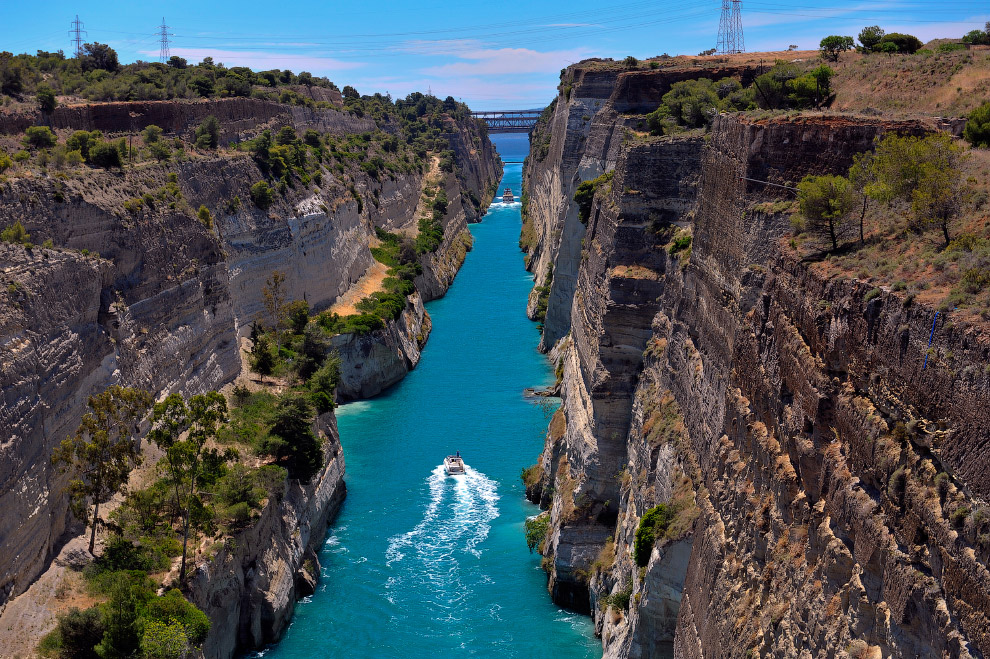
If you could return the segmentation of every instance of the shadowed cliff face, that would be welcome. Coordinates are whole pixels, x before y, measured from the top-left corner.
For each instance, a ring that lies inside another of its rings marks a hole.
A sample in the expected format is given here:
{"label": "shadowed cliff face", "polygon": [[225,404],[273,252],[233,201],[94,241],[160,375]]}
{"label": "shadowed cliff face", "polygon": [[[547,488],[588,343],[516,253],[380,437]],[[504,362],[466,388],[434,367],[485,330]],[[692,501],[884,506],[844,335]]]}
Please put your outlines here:
{"label": "shadowed cliff face", "polygon": [[[590,129],[626,143],[614,150],[612,185],[597,192],[577,260],[567,325],[550,326],[563,314],[547,315],[547,336],[559,340],[550,355],[562,368],[562,410],[551,425],[541,462],[542,480],[530,493],[551,510],[551,531],[544,547],[553,598],[561,603],[592,611],[608,657],[800,656],[843,656],[983,656],[990,651],[990,535],[981,514],[961,519],[956,510],[978,511],[990,497],[985,458],[990,377],[982,367],[990,357],[990,341],[973,328],[936,324],[935,355],[922,367],[935,312],[886,290],[876,295],[868,283],[826,277],[786,252],[789,218],[757,207],[776,193],[740,177],[787,184],[809,174],[845,172],[854,156],[887,131],[923,133],[922,125],[840,117],[800,117],[754,121],[738,116],[719,116],[708,138],[615,138],[637,118],[605,114],[629,93],[639,111],[643,77],[667,74],[638,72],[613,78],[611,92],[599,81],[593,89],[604,102]],[[583,102],[578,81],[569,102],[559,98],[545,161],[530,158],[526,188],[536,227],[532,261],[562,253],[573,190],[550,184],[573,162],[602,161],[603,149],[569,135],[572,107]],[[646,510],[662,504],[672,512],[643,568],[633,561],[636,531]],[[951,484],[940,496],[933,480],[941,470],[950,475]],[[675,239],[693,234],[689,249]]]}
{"label": "shadowed cliff face", "polygon": [[[265,212],[250,204],[249,186],[265,177],[246,153],[122,171],[82,170],[80,176],[11,179],[0,190],[0,228],[21,221],[36,246],[0,246],[0,509],[0,605],[24,590],[54,557],[68,520],[62,480],[48,462],[53,447],[76,429],[89,396],[115,383],[161,393],[195,394],[218,388],[236,378],[242,368],[238,340],[249,332],[250,323],[265,316],[260,289],[273,270],[285,271],[287,299],[306,299],[314,310],[326,308],[362,276],[372,262],[369,246],[376,226],[395,228],[415,226],[423,174],[397,174],[380,181],[358,174],[352,185],[364,201],[361,211],[346,183],[327,172],[319,189],[291,188]],[[444,127],[457,168],[444,177],[449,201],[443,246],[424,262],[424,275],[402,320],[410,326],[386,331],[408,337],[409,355],[390,348],[358,388],[360,395],[373,395],[414,367],[430,326],[420,301],[443,295],[462,261],[464,246],[459,236],[469,221],[479,220],[501,173],[494,148],[474,122],[450,122]],[[159,117],[174,116],[176,131],[200,116],[200,106],[210,106],[232,136],[290,122],[298,130],[367,131],[372,124],[340,112],[262,104],[217,102],[197,104],[170,103],[146,104],[154,124],[174,127]],[[190,208],[206,205],[214,215],[213,229],[162,199],[137,214],[124,211],[124,201],[166,188],[171,173]],[[124,104],[112,104],[104,118],[96,105],[86,108],[89,123],[72,127],[102,127]],[[50,238],[55,249],[37,247]],[[386,372],[390,382],[371,381]]]}

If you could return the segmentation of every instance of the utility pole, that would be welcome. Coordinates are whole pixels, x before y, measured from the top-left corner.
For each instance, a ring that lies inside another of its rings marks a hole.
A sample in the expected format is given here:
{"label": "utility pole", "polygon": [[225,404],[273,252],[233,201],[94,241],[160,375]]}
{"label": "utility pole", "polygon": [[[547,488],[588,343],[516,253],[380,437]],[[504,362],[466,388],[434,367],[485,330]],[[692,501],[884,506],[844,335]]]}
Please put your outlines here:
{"label": "utility pole", "polygon": [[744,37],[741,16],[741,6],[742,0],[722,0],[721,14],[716,49],[719,54],[731,54],[745,52]]}
{"label": "utility pole", "polygon": [[172,33],[168,32],[169,27],[165,23],[165,19],[163,16],[162,24],[159,26],[160,30],[160,63],[167,63],[170,57],[169,40],[169,36],[174,36]]}
{"label": "utility pole", "polygon": [[69,35],[71,38],[71,42],[74,44],[73,49],[76,58],[82,57],[82,47],[83,41],[82,34],[88,34],[83,28],[84,23],[80,21],[78,15],[76,15],[75,20],[70,23],[71,27],[69,31]]}

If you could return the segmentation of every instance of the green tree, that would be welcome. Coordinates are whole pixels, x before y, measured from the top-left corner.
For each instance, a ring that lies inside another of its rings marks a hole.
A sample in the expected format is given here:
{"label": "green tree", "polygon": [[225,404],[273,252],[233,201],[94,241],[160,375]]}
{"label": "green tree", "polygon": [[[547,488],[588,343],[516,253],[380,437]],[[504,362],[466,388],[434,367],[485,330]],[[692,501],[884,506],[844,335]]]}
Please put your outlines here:
{"label": "green tree", "polygon": [[263,383],[265,376],[271,375],[274,371],[276,364],[276,357],[270,340],[267,335],[259,334],[252,347],[251,360],[251,368],[260,375]]}
{"label": "green tree", "polygon": [[188,64],[187,60],[181,57],[177,56],[171,56],[166,64],[171,68],[180,69],[185,69]]}
{"label": "green tree", "polygon": [[863,50],[869,52],[875,50],[877,46],[881,41],[885,35],[885,31],[880,26],[870,26],[865,28],[859,33],[858,38],[862,46]]}
{"label": "green tree", "polygon": [[838,248],[838,239],[842,237],[846,225],[845,218],[851,211],[855,202],[852,187],[847,179],[841,176],[825,175],[823,176],[807,176],[798,185],[800,216],[804,223],[803,228],[812,234],[827,238],[833,251]]}
{"label": "green tree", "polygon": [[166,143],[164,140],[160,140],[149,145],[149,151],[152,157],[159,162],[168,161],[172,154],[172,150]]}
{"label": "green tree", "polygon": [[841,53],[850,50],[854,47],[854,41],[853,37],[847,36],[831,35],[822,39],[820,43],[820,49],[823,58],[830,61],[837,62]]}
{"label": "green tree", "polygon": [[54,91],[47,85],[43,84],[38,86],[36,93],[36,97],[40,108],[43,113],[49,114],[53,112],[57,105],[56,97]]}
{"label": "green tree", "polygon": [[192,647],[184,628],[180,623],[172,621],[166,622],[155,620],[145,622],[140,644],[142,655],[145,659],[185,659]]}
{"label": "green tree", "polygon": [[200,75],[193,78],[189,81],[188,86],[194,90],[198,95],[207,98],[213,95],[215,90],[213,81],[210,78]]}
{"label": "green tree", "polygon": [[13,161],[7,153],[0,148],[0,174],[1,174],[11,167],[13,166]]}
{"label": "green tree", "polygon": [[83,71],[89,71],[97,69],[101,69],[113,73],[118,71],[120,67],[118,56],[115,50],[108,45],[96,42],[84,44],[82,48],[83,54],[80,60]]}
{"label": "green tree", "polygon": [[[100,524],[99,505],[108,501],[126,485],[131,468],[140,461],[135,441],[139,431],[138,422],[151,404],[151,396],[145,391],[113,385],[102,393],[89,398],[88,402],[91,412],[85,414],[74,436],[67,438],[53,451],[52,462],[64,472],[69,472],[73,477],[68,486],[72,510],[76,517],[92,526],[89,546],[90,553],[94,551],[96,530]],[[88,510],[91,504],[93,508],[91,517]]]}
{"label": "green tree", "polygon": [[[882,49],[884,43],[893,43],[896,47],[898,53],[912,54],[918,51],[924,45],[916,36],[899,33],[888,33],[882,37],[880,44]],[[887,52],[885,49],[883,52]]]}
{"label": "green tree", "polygon": [[197,147],[204,149],[216,149],[219,144],[219,134],[220,128],[218,119],[214,116],[210,115],[196,128],[195,135],[195,142]]}
{"label": "green tree", "polygon": [[526,542],[531,554],[535,550],[540,551],[543,543],[549,531],[549,514],[545,512],[536,516],[527,518],[524,523]]}
{"label": "green tree", "polygon": [[309,319],[310,309],[307,300],[295,300],[286,305],[285,314],[288,324],[292,331],[298,334],[303,332]]}
{"label": "green tree", "polygon": [[344,99],[353,99],[355,100],[360,99],[360,95],[356,89],[349,85],[345,85],[342,91],[342,95]]}
{"label": "green tree", "polygon": [[281,332],[285,325],[286,315],[286,293],[285,289],[286,273],[276,270],[271,273],[262,290],[262,295],[265,308],[273,324],[277,352],[281,350]]}
{"label": "green tree", "polygon": [[123,166],[122,156],[116,145],[110,142],[98,142],[89,146],[89,154],[88,161],[93,165],[107,169],[115,167],[120,168]]}
{"label": "green tree", "polygon": [[0,241],[8,243],[25,245],[30,242],[30,235],[25,229],[19,220],[12,225],[5,228],[0,234]]}
{"label": "green tree", "polygon": [[623,59],[623,64],[625,68],[629,69],[633,69],[638,67],[639,63],[638,59],[635,57],[630,55]]}
{"label": "green tree", "polygon": [[102,640],[96,649],[101,659],[126,659],[135,656],[140,647],[140,627],[139,612],[148,601],[154,597],[153,583],[148,579],[146,573],[138,571],[122,571],[113,573],[106,590],[110,596],[109,600],[101,606],[105,630]]}
{"label": "green tree", "polygon": [[100,643],[105,631],[101,613],[97,607],[81,610],[73,606],[69,611],[59,616],[57,626],[52,633],[60,659],[99,659],[99,655],[95,651],[95,646]]}
{"label": "green tree", "polygon": [[647,565],[655,543],[657,539],[663,537],[673,517],[673,510],[666,504],[659,504],[658,506],[648,509],[640,520],[634,539],[634,560],[638,566],[643,567]]}
{"label": "green tree", "polygon": [[990,147],[990,101],[971,112],[968,118],[964,131],[964,138],[975,147]]}
{"label": "green tree", "polygon": [[163,131],[159,126],[151,124],[144,128],[142,132],[142,137],[145,145],[149,146],[158,142],[162,135]]}
{"label": "green tree", "polygon": [[286,125],[279,130],[276,136],[276,143],[280,145],[290,145],[295,143],[297,139],[297,135],[294,129],[291,125]]}
{"label": "green tree", "polygon": [[89,160],[91,147],[98,143],[102,137],[102,133],[95,131],[90,132],[82,130],[78,130],[66,139],[66,146],[69,151],[79,151],[85,160]]}
{"label": "green tree", "polygon": [[313,402],[319,413],[325,413],[333,409],[335,392],[340,382],[341,374],[340,375],[341,360],[338,353],[334,351],[324,359],[323,363],[313,374],[307,384],[310,390]]}
{"label": "green tree", "polygon": [[963,149],[955,144],[952,137],[942,132],[921,137],[889,135],[877,147],[872,166],[877,182],[871,186],[872,197],[887,204],[898,198],[910,203],[916,229],[936,228],[942,232],[945,248],[951,241],[951,224],[960,209],[962,201],[962,176],[960,168],[964,154]]}
{"label": "green tree", "polygon": [[323,455],[320,441],[313,431],[314,410],[307,396],[297,391],[287,391],[279,397],[272,420],[271,429],[259,448],[259,452],[273,457],[287,468],[290,477],[306,481],[318,472],[322,465]]}
{"label": "green tree", "polygon": [[868,208],[868,202],[873,195],[877,181],[873,160],[873,153],[869,152],[856,155],[849,171],[849,179],[854,189],[860,195],[862,203],[859,225],[859,238],[861,246],[865,241],[865,219]]}
{"label": "green tree", "polygon": [[250,192],[250,196],[253,203],[258,207],[264,210],[269,208],[274,199],[274,193],[266,181],[260,181],[251,186]]}
{"label": "green tree", "polygon": [[227,422],[227,407],[225,398],[216,391],[203,395],[192,396],[187,405],[181,395],[173,394],[154,406],[151,418],[151,429],[148,435],[149,439],[163,450],[166,474],[182,516],[183,546],[179,580],[184,584],[186,573],[187,551],[191,512],[195,506],[200,505],[197,489],[206,443],[215,438],[220,425]]}
{"label": "green tree", "polygon": [[24,80],[27,73],[22,63],[11,52],[4,51],[0,53],[0,93],[13,96],[21,93],[24,86]]}
{"label": "green tree", "polygon": [[213,220],[212,215],[208,208],[204,205],[201,205],[197,212],[197,218],[203,223],[206,228],[211,229],[213,228]]}
{"label": "green tree", "polygon": [[23,144],[28,147],[35,148],[49,148],[53,146],[57,143],[57,136],[46,126],[33,126],[26,129]]}

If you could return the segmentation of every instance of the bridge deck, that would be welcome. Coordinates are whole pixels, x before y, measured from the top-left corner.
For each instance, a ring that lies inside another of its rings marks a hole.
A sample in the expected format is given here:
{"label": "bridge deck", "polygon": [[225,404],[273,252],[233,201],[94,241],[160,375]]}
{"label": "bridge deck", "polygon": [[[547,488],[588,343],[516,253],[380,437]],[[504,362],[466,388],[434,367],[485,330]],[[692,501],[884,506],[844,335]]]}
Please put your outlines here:
{"label": "bridge deck", "polygon": [[527,132],[533,127],[543,112],[542,108],[528,110],[482,111],[472,112],[472,116],[485,122],[489,131],[494,133]]}

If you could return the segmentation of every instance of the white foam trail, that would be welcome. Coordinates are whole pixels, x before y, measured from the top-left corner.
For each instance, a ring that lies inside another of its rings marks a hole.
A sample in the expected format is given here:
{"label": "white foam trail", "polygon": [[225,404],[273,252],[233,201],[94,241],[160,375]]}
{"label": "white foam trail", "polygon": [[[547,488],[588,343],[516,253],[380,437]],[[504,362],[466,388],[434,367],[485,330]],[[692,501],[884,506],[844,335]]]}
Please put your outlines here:
{"label": "white foam trail", "polygon": [[501,202],[502,201],[491,202],[489,209],[510,208],[521,208],[521,202],[517,201],[509,203]]}
{"label": "white foam trail", "polygon": [[[401,570],[386,583],[386,589],[393,591],[401,600],[403,592],[415,591],[432,593],[432,604],[443,611],[438,615],[451,616],[457,609],[457,604],[467,596],[460,575],[460,564],[466,553],[476,558],[481,556],[483,543],[491,530],[491,522],[499,515],[497,483],[465,464],[465,475],[448,477],[441,465],[434,469],[427,480],[430,490],[430,498],[421,520],[411,531],[390,538],[386,552],[387,566]],[[426,589],[404,589],[401,583],[406,580],[428,585]]]}

